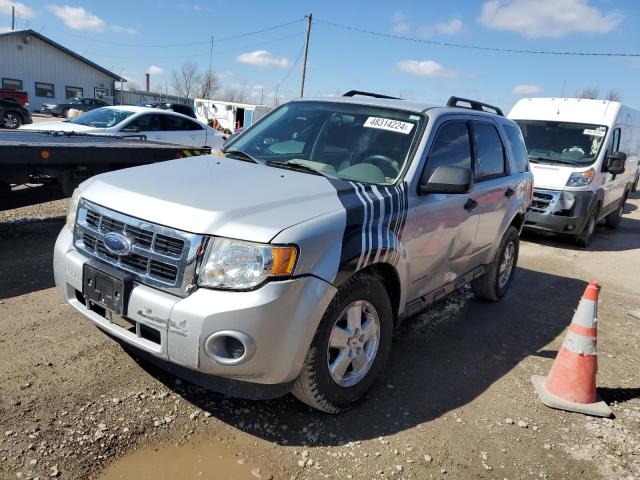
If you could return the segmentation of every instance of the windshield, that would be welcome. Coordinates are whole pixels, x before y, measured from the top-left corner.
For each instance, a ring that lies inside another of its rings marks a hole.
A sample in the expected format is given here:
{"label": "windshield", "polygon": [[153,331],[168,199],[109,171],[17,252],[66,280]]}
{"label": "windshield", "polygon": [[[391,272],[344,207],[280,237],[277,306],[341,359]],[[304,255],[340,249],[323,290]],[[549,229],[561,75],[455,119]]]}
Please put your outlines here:
{"label": "windshield", "polygon": [[549,121],[516,120],[522,131],[528,153],[529,159],[533,162],[572,164],[580,166],[586,166],[594,162],[601,148],[607,132],[607,127],[598,125]]}
{"label": "windshield", "polygon": [[398,110],[361,105],[323,102],[291,102],[279,108],[226,146],[230,153],[239,150],[271,166],[287,163],[291,166],[300,165],[332,177],[383,185],[393,184],[401,174],[425,119],[423,115]]}
{"label": "windshield", "polygon": [[117,125],[136,112],[105,107],[101,108],[95,109],[81,115],[70,121],[70,123],[89,126],[99,128],[109,128]]}

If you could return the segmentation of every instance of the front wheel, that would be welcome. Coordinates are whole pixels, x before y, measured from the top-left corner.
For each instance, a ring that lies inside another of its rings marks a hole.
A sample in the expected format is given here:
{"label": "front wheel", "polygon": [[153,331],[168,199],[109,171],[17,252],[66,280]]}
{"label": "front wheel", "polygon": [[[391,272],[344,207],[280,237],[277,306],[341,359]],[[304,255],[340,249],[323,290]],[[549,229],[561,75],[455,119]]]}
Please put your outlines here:
{"label": "front wheel", "polygon": [[486,300],[495,302],[505,296],[512,282],[516,270],[519,251],[519,239],[518,230],[511,225],[504,234],[493,262],[487,266],[485,273],[471,282],[472,288],[477,297]]}
{"label": "front wheel", "polygon": [[621,221],[623,215],[624,207],[626,203],[627,197],[627,193],[623,197],[619,206],[616,210],[605,217],[605,223],[606,227],[613,229],[617,228]]}
{"label": "front wheel", "polygon": [[390,350],[393,325],[393,316],[391,304],[387,293],[381,281],[374,276],[363,274],[355,274],[337,293],[324,314],[311,345],[301,372],[293,387],[292,394],[302,402],[316,409],[329,413],[338,413],[352,406],[371,389],[385,366]]}
{"label": "front wheel", "polygon": [[590,244],[596,229],[597,223],[597,209],[594,209],[589,216],[588,220],[584,227],[582,232],[575,237],[576,244],[583,248],[587,248]]}

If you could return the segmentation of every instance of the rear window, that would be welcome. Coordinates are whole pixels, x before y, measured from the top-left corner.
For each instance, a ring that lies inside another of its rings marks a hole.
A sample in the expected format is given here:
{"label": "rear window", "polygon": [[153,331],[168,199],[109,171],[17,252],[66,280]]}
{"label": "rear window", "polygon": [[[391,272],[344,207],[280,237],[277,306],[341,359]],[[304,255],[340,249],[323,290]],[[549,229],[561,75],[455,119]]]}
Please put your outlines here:
{"label": "rear window", "polygon": [[521,173],[529,170],[529,166],[526,147],[525,146],[520,129],[512,125],[506,124],[502,124],[503,128],[506,134],[513,155],[516,172]]}

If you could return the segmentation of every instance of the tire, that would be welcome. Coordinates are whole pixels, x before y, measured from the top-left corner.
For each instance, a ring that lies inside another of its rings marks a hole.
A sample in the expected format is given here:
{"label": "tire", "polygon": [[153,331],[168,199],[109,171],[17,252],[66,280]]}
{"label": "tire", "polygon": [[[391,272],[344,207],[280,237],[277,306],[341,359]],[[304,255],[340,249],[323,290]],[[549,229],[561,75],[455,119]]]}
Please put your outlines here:
{"label": "tire", "polygon": [[[377,277],[365,274],[356,274],[340,288],[324,314],[310,347],[301,372],[292,389],[292,394],[302,402],[314,408],[327,413],[339,413],[351,407],[363,397],[373,386],[385,367],[390,350],[393,327],[393,314],[390,300],[383,284]],[[358,337],[353,335],[355,329],[361,320],[362,335]],[[352,363],[353,354],[360,359],[357,366]],[[342,369],[335,367],[332,374],[330,364],[335,366],[348,364]],[[353,316],[353,322],[346,324],[348,316]],[[372,325],[367,339],[367,325]],[[335,345],[340,347],[330,347],[330,342]],[[347,311],[351,311],[353,315],[348,315]],[[358,366],[362,371],[357,372]]]}
{"label": "tire", "polygon": [[635,193],[638,189],[638,188],[640,181],[640,175],[636,178],[635,182],[632,187],[631,191]]}
{"label": "tire", "polygon": [[575,241],[578,246],[583,248],[587,248],[590,244],[596,229],[597,223],[597,213],[598,209],[597,207],[592,210],[584,227],[582,232],[575,237]]}
{"label": "tire", "polygon": [[616,210],[605,217],[605,224],[607,228],[613,229],[617,228],[621,221],[624,209],[628,195],[628,193],[625,193],[619,206]]}
{"label": "tire", "polygon": [[471,282],[472,289],[477,297],[484,300],[495,302],[505,296],[511,286],[517,265],[519,250],[519,238],[518,231],[514,226],[510,226],[505,233],[500,243],[493,262],[489,264],[485,273]]}
{"label": "tire", "polygon": [[18,128],[23,124],[21,116],[17,113],[12,111],[7,111],[4,115],[2,121],[2,126],[9,129],[16,129]]}

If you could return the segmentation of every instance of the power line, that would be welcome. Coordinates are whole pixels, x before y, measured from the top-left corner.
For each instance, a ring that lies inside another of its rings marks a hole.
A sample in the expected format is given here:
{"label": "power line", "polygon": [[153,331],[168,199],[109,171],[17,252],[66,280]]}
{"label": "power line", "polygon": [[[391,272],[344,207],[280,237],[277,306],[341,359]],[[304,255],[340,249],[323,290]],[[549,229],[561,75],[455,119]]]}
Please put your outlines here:
{"label": "power line", "polygon": [[280,82],[277,82],[275,96],[274,101],[277,105],[278,99],[278,92],[280,87],[290,76],[298,64],[302,55],[303,51],[304,52],[306,41],[301,47],[294,63],[287,73],[285,75]]}
{"label": "power line", "polygon": [[[55,30],[71,36],[86,40],[110,45],[141,48],[159,48],[182,47],[200,45],[209,45],[212,40],[174,44],[137,44],[114,42],[80,35],[53,28]],[[304,21],[305,17],[291,21],[262,29],[225,37],[221,37],[215,40],[216,43],[233,40],[266,32],[281,28]]]}
{"label": "power line", "polygon": [[542,55],[584,56],[621,57],[640,57],[640,53],[599,52],[556,51],[542,50],[530,50],[492,47],[473,45],[422,39],[400,35],[374,31],[324,20],[315,19],[314,23],[326,25],[341,29],[390,39],[407,41],[444,47],[449,47],[498,52],[503,53],[533,54]]}
{"label": "power line", "polygon": [[[260,42],[256,42],[237,47],[230,48],[228,49],[216,50],[216,54],[230,53],[244,50],[250,48],[277,42],[296,37],[299,37],[302,33],[298,32],[296,33]],[[201,52],[187,55],[161,56],[144,56],[144,60],[158,60],[181,59],[209,56],[211,52]],[[93,52],[88,52],[86,56],[93,56],[109,58],[138,60],[141,59],[141,55],[135,56],[123,56],[111,55]],[[211,44],[211,40],[207,43]],[[213,43],[216,43],[215,38]]]}

